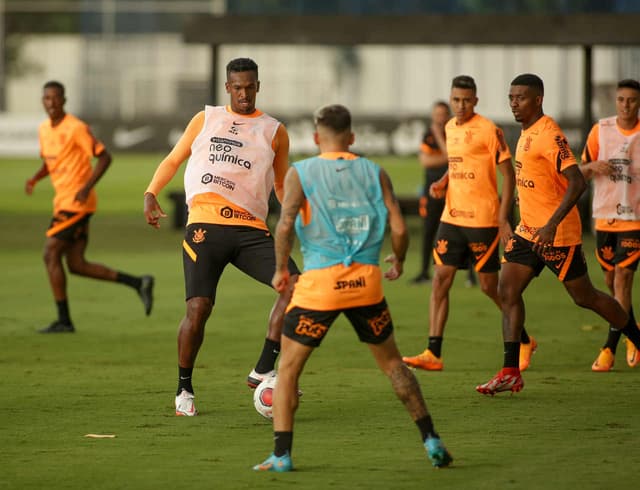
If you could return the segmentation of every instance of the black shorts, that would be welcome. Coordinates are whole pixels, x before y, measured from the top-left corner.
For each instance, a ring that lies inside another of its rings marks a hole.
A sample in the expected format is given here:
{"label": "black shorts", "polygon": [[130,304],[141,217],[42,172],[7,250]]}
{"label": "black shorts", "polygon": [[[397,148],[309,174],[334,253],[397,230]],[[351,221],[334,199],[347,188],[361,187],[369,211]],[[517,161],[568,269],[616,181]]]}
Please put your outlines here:
{"label": "black shorts", "polygon": [[534,270],[537,277],[541,272],[545,266],[549,269],[563,282],[578,278],[587,273],[587,266],[581,244],[571,246],[551,247],[542,254],[537,254],[533,249],[534,242],[529,241],[518,235],[514,234],[505,248],[503,259],[504,262],[516,263],[528,266]]}
{"label": "black shorts", "polygon": [[499,251],[499,240],[498,227],[473,228],[454,225],[442,221],[438,228],[433,251],[435,265],[445,265],[454,266],[460,269],[467,269],[470,258],[475,265],[476,272],[489,273],[497,272],[500,268]]}
{"label": "black shorts", "polygon": [[46,237],[51,237],[70,242],[74,242],[80,240],[88,240],[89,227],[89,223],[92,213],[87,213],[60,211],[52,217],[49,228],[46,233]]}
{"label": "black shorts", "polygon": [[312,347],[318,347],[336,318],[342,313],[347,317],[357,334],[361,342],[372,344],[379,344],[385,341],[393,331],[393,325],[390,313],[385,298],[381,302],[373,305],[336,310],[321,311],[295,307],[288,311],[285,317],[282,334],[304,345]]}
{"label": "black shorts", "polygon": [[613,270],[616,266],[636,271],[640,260],[640,230],[634,230],[632,231],[611,232],[599,231],[596,232],[597,245],[596,252],[596,257],[603,270]]}
{"label": "black shorts", "polygon": [[[226,265],[230,263],[248,275],[260,282],[271,287],[271,282],[275,269],[275,255],[273,238],[268,231],[246,226],[208,224],[204,223],[191,223],[186,229],[183,245],[183,267],[184,271],[186,299],[194,297],[210,297],[214,303],[218,282]],[[288,267],[291,274],[299,274],[299,269],[290,258]]]}

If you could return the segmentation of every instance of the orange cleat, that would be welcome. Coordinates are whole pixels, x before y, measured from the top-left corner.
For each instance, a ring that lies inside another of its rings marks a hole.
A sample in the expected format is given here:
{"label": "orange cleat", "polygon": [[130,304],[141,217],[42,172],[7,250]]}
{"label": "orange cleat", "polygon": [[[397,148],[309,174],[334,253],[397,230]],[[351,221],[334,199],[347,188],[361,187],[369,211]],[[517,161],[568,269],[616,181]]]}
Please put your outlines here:
{"label": "orange cleat", "polygon": [[640,362],[640,353],[633,343],[629,339],[625,339],[627,345],[626,352],[626,360],[629,367],[636,367]]}
{"label": "orange cleat", "polygon": [[592,365],[592,371],[597,372],[606,372],[611,371],[614,365],[615,357],[610,348],[602,348],[597,358]]}
{"label": "orange cleat", "polygon": [[419,369],[431,371],[441,371],[443,368],[443,362],[442,357],[436,357],[428,348],[424,352],[416,356],[410,357],[403,357],[403,362],[408,366]]}
{"label": "orange cleat", "polygon": [[535,339],[531,336],[529,336],[530,342],[526,344],[522,343],[520,345],[519,363],[519,367],[520,371],[525,371],[529,367],[532,355],[536,352],[537,348],[537,343]]}

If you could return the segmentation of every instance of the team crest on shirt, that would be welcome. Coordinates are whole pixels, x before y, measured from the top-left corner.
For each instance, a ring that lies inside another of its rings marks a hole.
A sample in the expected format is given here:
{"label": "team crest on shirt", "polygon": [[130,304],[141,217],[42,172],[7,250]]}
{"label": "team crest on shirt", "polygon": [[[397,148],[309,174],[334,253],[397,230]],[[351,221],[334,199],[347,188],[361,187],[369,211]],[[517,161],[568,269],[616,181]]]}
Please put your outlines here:
{"label": "team crest on shirt", "polygon": [[606,260],[611,260],[613,259],[615,255],[611,246],[605,246],[601,248],[601,253],[602,257]]}
{"label": "team crest on shirt", "polygon": [[441,239],[437,241],[436,252],[441,255],[446,254],[448,250],[448,240],[442,239]]}
{"label": "team crest on shirt", "polygon": [[525,140],[524,146],[523,147],[523,151],[525,151],[526,152],[530,150],[532,139],[529,135]]}
{"label": "team crest on shirt", "polygon": [[201,243],[205,241],[205,237],[206,231],[200,228],[196,230],[195,229],[192,239],[193,243],[197,243],[195,244]]}
{"label": "team crest on shirt", "polygon": [[388,309],[385,309],[381,314],[376,317],[369,319],[368,322],[370,328],[375,336],[379,336],[389,324],[391,321],[391,317]]}

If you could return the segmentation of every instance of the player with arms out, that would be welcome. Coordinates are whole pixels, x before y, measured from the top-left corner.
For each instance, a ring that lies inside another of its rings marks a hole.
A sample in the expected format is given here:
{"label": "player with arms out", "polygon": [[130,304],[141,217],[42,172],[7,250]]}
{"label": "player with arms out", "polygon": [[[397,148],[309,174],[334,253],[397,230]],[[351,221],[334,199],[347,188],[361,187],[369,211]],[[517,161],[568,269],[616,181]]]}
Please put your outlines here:
{"label": "player with arms out", "polygon": [[282,339],[282,352],[273,403],[274,452],[261,464],[255,466],[254,470],[283,472],[293,469],[291,458],[294,418],[298,405],[297,385],[305,364],[315,348],[319,346],[336,318],[342,313],[346,315],[361,341],[367,344],[380,368],[389,378],[395,392],[405,406],[420,431],[428,456],[435,467],[446,467],[453,461],[435,430],[416,378],[403,363],[394,339],[392,319],[382,290],[382,273],[378,263],[386,224],[390,224],[392,253],[385,261],[392,265],[383,276],[392,281],[400,277],[408,245],[408,233],[388,175],[377,164],[348,151],[354,140],[349,110],[339,105],[329,105],[316,112],[314,139],[320,150],[319,156],[297,162],[287,174],[285,182],[285,198],[276,231],[276,269],[272,282],[276,289],[283,292],[291,288],[291,277],[287,266],[296,232],[300,240],[304,263],[304,271],[296,284],[291,302],[287,310]]}
{"label": "player with arms out", "polygon": [[[274,189],[278,199],[282,198],[284,177],[288,168],[289,138],[285,127],[280,122],[255,107],[256,97],[260,87],[257,64],[249,58],[237,58],[229,62],[226,69],[227,79],[225,86],[231,102],[226,106],[207,106],[193,117],[176,145],[158,167],[144,195],[144,213],[148,224],[158,229],[160,218],[165,217],[156,197],[170,181],[187,158],[184,180],[189,215],[182,247],[186,295],[186,314],[180,324],[178,334],[178,363],[179,377],[175,402],[176,415],[191,416],[196,415],[192,377],[195,360],[204,338],[205,325],[215,304],[217,285],[225,267],[230,263],[254,279],[270,287],[275,265],[274,244],[266,223],[270,191]],[[246,380],[253,389],[266,377],[273,374],[279,349],[284,310],[291,296],[291,289],[286,289],[277,297],[268,321],[268,329],[260,358]],[[287,265],[294,279],[299,272],[292,260]]]}
{"label": "player with arms out", "polygon": [[[616,84],[616,116],[605,118],[595,124],[589,134],[582,156],[581,169],[586,179],[592,178],[594,187],[593,210],[597,240],[596,256],[605,274],[605,281],[609,290],[627,312],[632,312],[632,290],[634,275],[640,260],[640,121],[638,116],[640,109],[640,84],[637,80],[625,79]],[[620,329],[609,329],[607,340],[592,367],[592,371],[605,372],[613,368],[616,350],[621,334]],[[633,344],[627,339],[626,359],[629,366],[634,367],[640,363],[640,354]]]}
{"label": "player with arms out", "polygon": [[[114,270],[103,265],[87,261],[85,255],[89,233],[89,222],[98,205],[95,186],[110,165],[112,159],[102,142],[97,140],[86,123],[71,114],[66,113],[64,107],[66,101],[64,85],[57,81],[48,81],[43,87],[42,104],[49,117],[39,126],[40,153],[43,163],[37,172],[25,183],[25,193],[31,195],[37,182],[47,176],[51,178],[55,193],[53,204],[53,217],[46,233],[44,260],[58,313],[58,319],[38,332],[45,333],[70,333],[76,331],[69,311],[65,270],[63,264],[63,257],[71,274],[123,284],[133,288],[141,298],[147,315],[152,311],[154,278],[149,275],[138,277]],[[94,158],[98,161],[93,168],[92,162]]]}
{"label": "player with arms out", "polygon": [[[455,117],[446,124],[446,144],[449,166],[442,178],[431,185],[430,192],[435,197],[442,197],[446,191],[445,206],[438,229],[433,255],[435,262],[435,272],[430,300],[428,347],[419,355],[402,358],[406,364],[415,368],[434,371],[443,370],[442,347],[444,331],[449,311],[449,295],[457,270],[468,266],[469,262],[475,265],[482,291],[500,308],[500,302],[498,296],[499,242],[506,244],[512,232],[508,214],[512,206],[515,181],[510,152],[501,129],[493,122],[474,112],[478,101],[475,81],[469,76],[462,75],[454,78],[451,85],[450,104]],[[526,369],[536,344],[523,330],[523,343],[529,347],[528,352],[523,348],[522,369]],[[501,197],[498,192],[497,171],[501,172],[503,179]]]}
{"label": "player with arms out", "polygon": [[511,82],[509,94],[510,107],[517,122],[521,123],[522,129],[516,152],[516,180],[519,197],[521,221],[505,249],[499,287],[503,318],[504,361],[502,370],[489,381],[476,387],[477,392],[490,395],[504,391],[520,392],[524,385],[518,365],[520,334],[525,316],[523,293],[531,281],[546,267],[555,273],[577,306],[592,310],[611,324],[611,328],[622,331],[636,346],[640,346],[640,332],[632,315],[627,314],[614,298],[594,288],[590,280],[581,245],[581,223],[576,203],[586,187],[586,183],[561,129],[553,119],[543,113],[544,86],[542,80],[535,74],[521,74]]}

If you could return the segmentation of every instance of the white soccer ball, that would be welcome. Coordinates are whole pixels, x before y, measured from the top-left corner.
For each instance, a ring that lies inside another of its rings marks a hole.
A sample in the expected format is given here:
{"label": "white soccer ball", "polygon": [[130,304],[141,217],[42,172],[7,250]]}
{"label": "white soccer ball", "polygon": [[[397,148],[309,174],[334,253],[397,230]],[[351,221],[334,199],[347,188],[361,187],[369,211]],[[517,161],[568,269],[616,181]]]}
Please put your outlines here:
{"label": "white soccer ball", "polygon": [[253,393],[254,405],[257,412],[264,417],[270,420],[273,418],[272,412],[273,394],[275,385],[278,377],[274,375],[268,377],[257,386]]}

